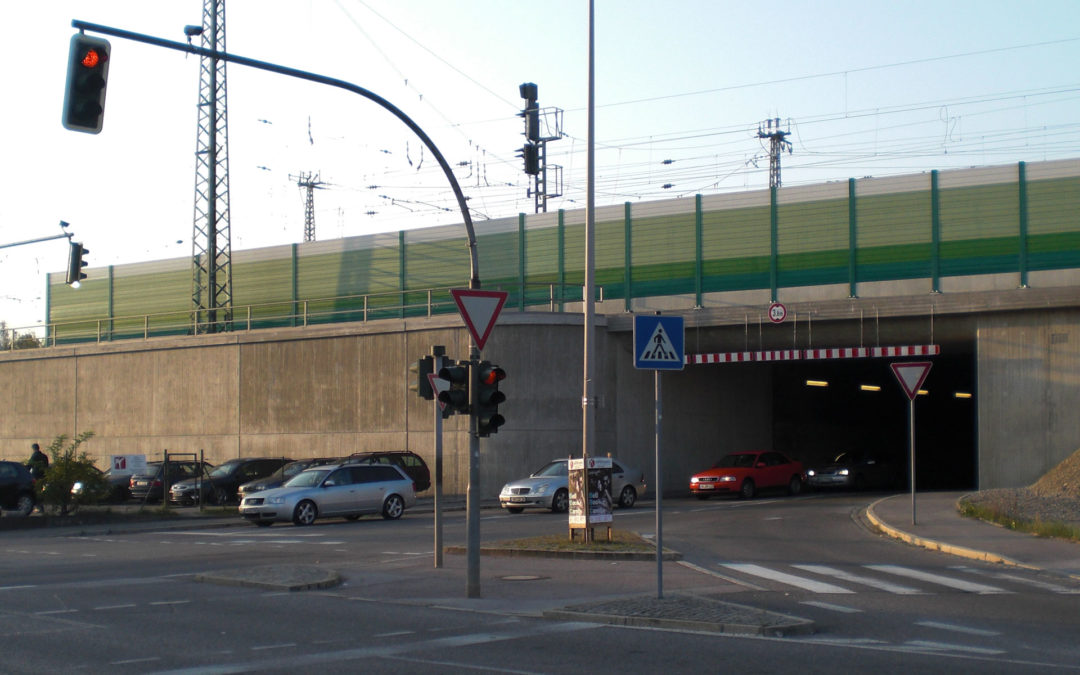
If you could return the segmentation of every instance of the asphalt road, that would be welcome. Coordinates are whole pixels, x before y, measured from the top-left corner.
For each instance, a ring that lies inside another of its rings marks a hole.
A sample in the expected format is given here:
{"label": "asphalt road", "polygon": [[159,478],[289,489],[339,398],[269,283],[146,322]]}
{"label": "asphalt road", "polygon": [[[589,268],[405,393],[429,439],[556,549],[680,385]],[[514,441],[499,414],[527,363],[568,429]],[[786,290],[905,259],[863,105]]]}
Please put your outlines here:
{"label": "asphalt road", "polygon": [[[401,520],[325,521],[308,528],[239,526],[85,535],[57,530],[4,532],[0,537],[0,670],[10,673],[81,670],[89,672],[440,672],[564,673],[609,671],[800,672],[1035,672],[1080,670],[1080,581],[958,559],[901,544],[870,532],[856,516],[873,495],[812,495],[795,498],[765,495],[752,501],[665,499],[664,544],[685,554],[682,563],[665,563],[665,575],[678,576],[681,591],[721,594],[725,600],[814,620],[815,634],[785,638],[747,638],[547,620],[519,611],[542,599],[543,587],[519,581],[496,586],[485,576],[487,604],[472,606],[467,602],[417,602],[415,584],[448,595],[464,595],[463,556],[447,556],[446,569],[433,570],[431,514],[408,514]],[[276,564],[317,564],[337,570],[345,581],[341,586],[318,591],[284,592],[195,582],[200,572]],[[481,529],[485,541],[566,531],[565,517],[539,512],[512,515],[485,509]],[[639,581],[655,576],[654,563],[568,563],[587,596],[590,574],[604,574],[604,566]],[[651,503],[617,513],[617,526],[651,536],[656,530]],[[444,543],[465,544],[464,514],[446,514]],[[539,566],[524,559],[497,564],[525,576]],[[610,583],[596,593],[619,593]],[[482,569],[497,565],[484,557]]]}

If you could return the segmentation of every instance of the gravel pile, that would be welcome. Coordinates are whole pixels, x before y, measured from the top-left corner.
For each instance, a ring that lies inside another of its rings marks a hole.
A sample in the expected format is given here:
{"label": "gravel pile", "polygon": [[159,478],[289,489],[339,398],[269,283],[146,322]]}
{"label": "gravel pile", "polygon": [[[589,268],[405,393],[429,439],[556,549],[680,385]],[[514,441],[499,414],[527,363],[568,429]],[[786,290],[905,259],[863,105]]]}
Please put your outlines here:
{"label": "gravel pile", "polygon": [[1080,449],[1029,487],[1019,488],[1004,488],[985,490],[969,495],[964,499],[975,505],[987,507],[1014,519],[1064,522],[1071,525],[1080,526]]}

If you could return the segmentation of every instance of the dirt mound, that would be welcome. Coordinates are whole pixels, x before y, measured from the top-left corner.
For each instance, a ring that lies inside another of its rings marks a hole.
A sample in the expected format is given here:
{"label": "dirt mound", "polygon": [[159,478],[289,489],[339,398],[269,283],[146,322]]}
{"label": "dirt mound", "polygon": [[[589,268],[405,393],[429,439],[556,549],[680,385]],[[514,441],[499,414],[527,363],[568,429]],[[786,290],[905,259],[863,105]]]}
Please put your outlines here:
{"label": "dirt mound", "polygon": [[1031,491],[1041,497],[1064,496],[1075,498],[1080,498],[1080,450],[1077,450],[1053,469],[1044,475],[1030,487]]}

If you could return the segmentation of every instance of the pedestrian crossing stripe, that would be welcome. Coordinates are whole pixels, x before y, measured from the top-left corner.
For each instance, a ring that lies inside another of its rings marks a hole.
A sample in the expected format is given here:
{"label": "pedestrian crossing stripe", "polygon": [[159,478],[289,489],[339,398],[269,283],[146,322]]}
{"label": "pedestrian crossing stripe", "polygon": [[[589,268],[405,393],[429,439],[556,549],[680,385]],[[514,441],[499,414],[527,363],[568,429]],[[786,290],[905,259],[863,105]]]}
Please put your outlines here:
{"label": "pedestrian crossing stripe", "polygon": [[639,361],[662,362],[669,362],[676,363],[680,361],[680,357],[665,330],[663,324],[658,322],[639,357]]}

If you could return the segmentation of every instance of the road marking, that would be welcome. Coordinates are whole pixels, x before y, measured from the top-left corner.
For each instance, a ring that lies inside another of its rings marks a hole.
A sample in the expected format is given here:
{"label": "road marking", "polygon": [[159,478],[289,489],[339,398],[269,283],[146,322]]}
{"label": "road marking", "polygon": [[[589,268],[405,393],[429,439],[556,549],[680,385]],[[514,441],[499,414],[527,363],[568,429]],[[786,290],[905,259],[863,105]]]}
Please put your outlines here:
{"label": "road marking", "polygon": [[719,578],[725,581],[748,588],[752,590],[763,591],[767,589],[744,581],[742,581],[685,561],[677,561],[677,564],[702,573]]}
{"label": "road marking", "polygon": [[143,663],[160,661],[162,657],[146,657],[142,658],[130,659],[111,662],[108,665],[127,665]]}
{"label": "road marking", "polygon": [[866,568],[936,584],[967,592],[982,594],[995,594],[1008,593],[1010,592],[997,587],[960,580],[895,565],[865,565]]}
{"label": "road marking", "polygon": [[373,635],[372,638],[383,638],[396,637],[408,635],[414,635],[416,631],[406,630],[402,630],[404,631],[399,631],[380,634]]}
{"label": "road marking", "polygon": [[55,615],[62,614],[75,613],[79,610],[73,609],[61,609],[57,610],[39,611],[33,613],[36,615]]}
{"label": "road marking", "polygon": [[119,604],[121,605],[100,606],[92,608],[96,611],[133,608],[136,607],[136,604]]}
{"label": "road marking", "polygon": [[14,585],[12,586],[4,586],[0,587],[0,591],[25,589],[36,588],[36,585]]}
{"label": "road marking", "polygon": [[812,606],[832,611],[844,613],[861,613],[863,610],[855,608],[817,601],[802,601],[801,604]]}
{"label": "road marking", "polygon": [[297,646],[297,643],[292,642],[288,643],[284,643],[269,645],[254,646],[250,647],[250,651],[262,651],[275,649],[288,648],[292,648]]}
{"label": "road marking", "polygon": [[980,636],[991,637],[997,636],[1001,634],[1000,632],[974,628],[954,624],[932,621],[920,621],[915,623],[917,625],[930,628],[935,628],[948,631]]}
{"label": "road marking", "polygon": [[1005,579],[1055,593],[1064,594],[1080,594],[1080,589],[1070,588],[1056,584],[1028,578],[1013,574],[998,572],[990,572],[983,570],[962,566],[955,566],[951,568],[977,575],[988,576],[995,578]]}
{"label": "road marking", "polygon": [[165,606],[187,604],[191,602],[191,600],[174,600],[170,601],[157,601],[149,603],[150,606]]}
{"label": "road marking", "polygon": [[910,594],[921,594],[922,592],[916,589],[878,579],[856,575],[845,571],[823,565],[797,564],[793,567],[814,573],[833,577],[841,580],[865,585],[892,593],[905,595]]}
{"label": "road marking", "polygon": [[948,651],[956,651],[984,655],[997,655],[1007,653],[1003,650],[982,648],[929,641],[909,641],[903,644],[919,650]]}
{"label": "road marking", "polygon": [[817,593],[842,594],[850,594],[854,592],[842,587],[777,571],[755,564],[731,563],[725,563],[721,566],[740,572],[772,580],[781,583]]}

